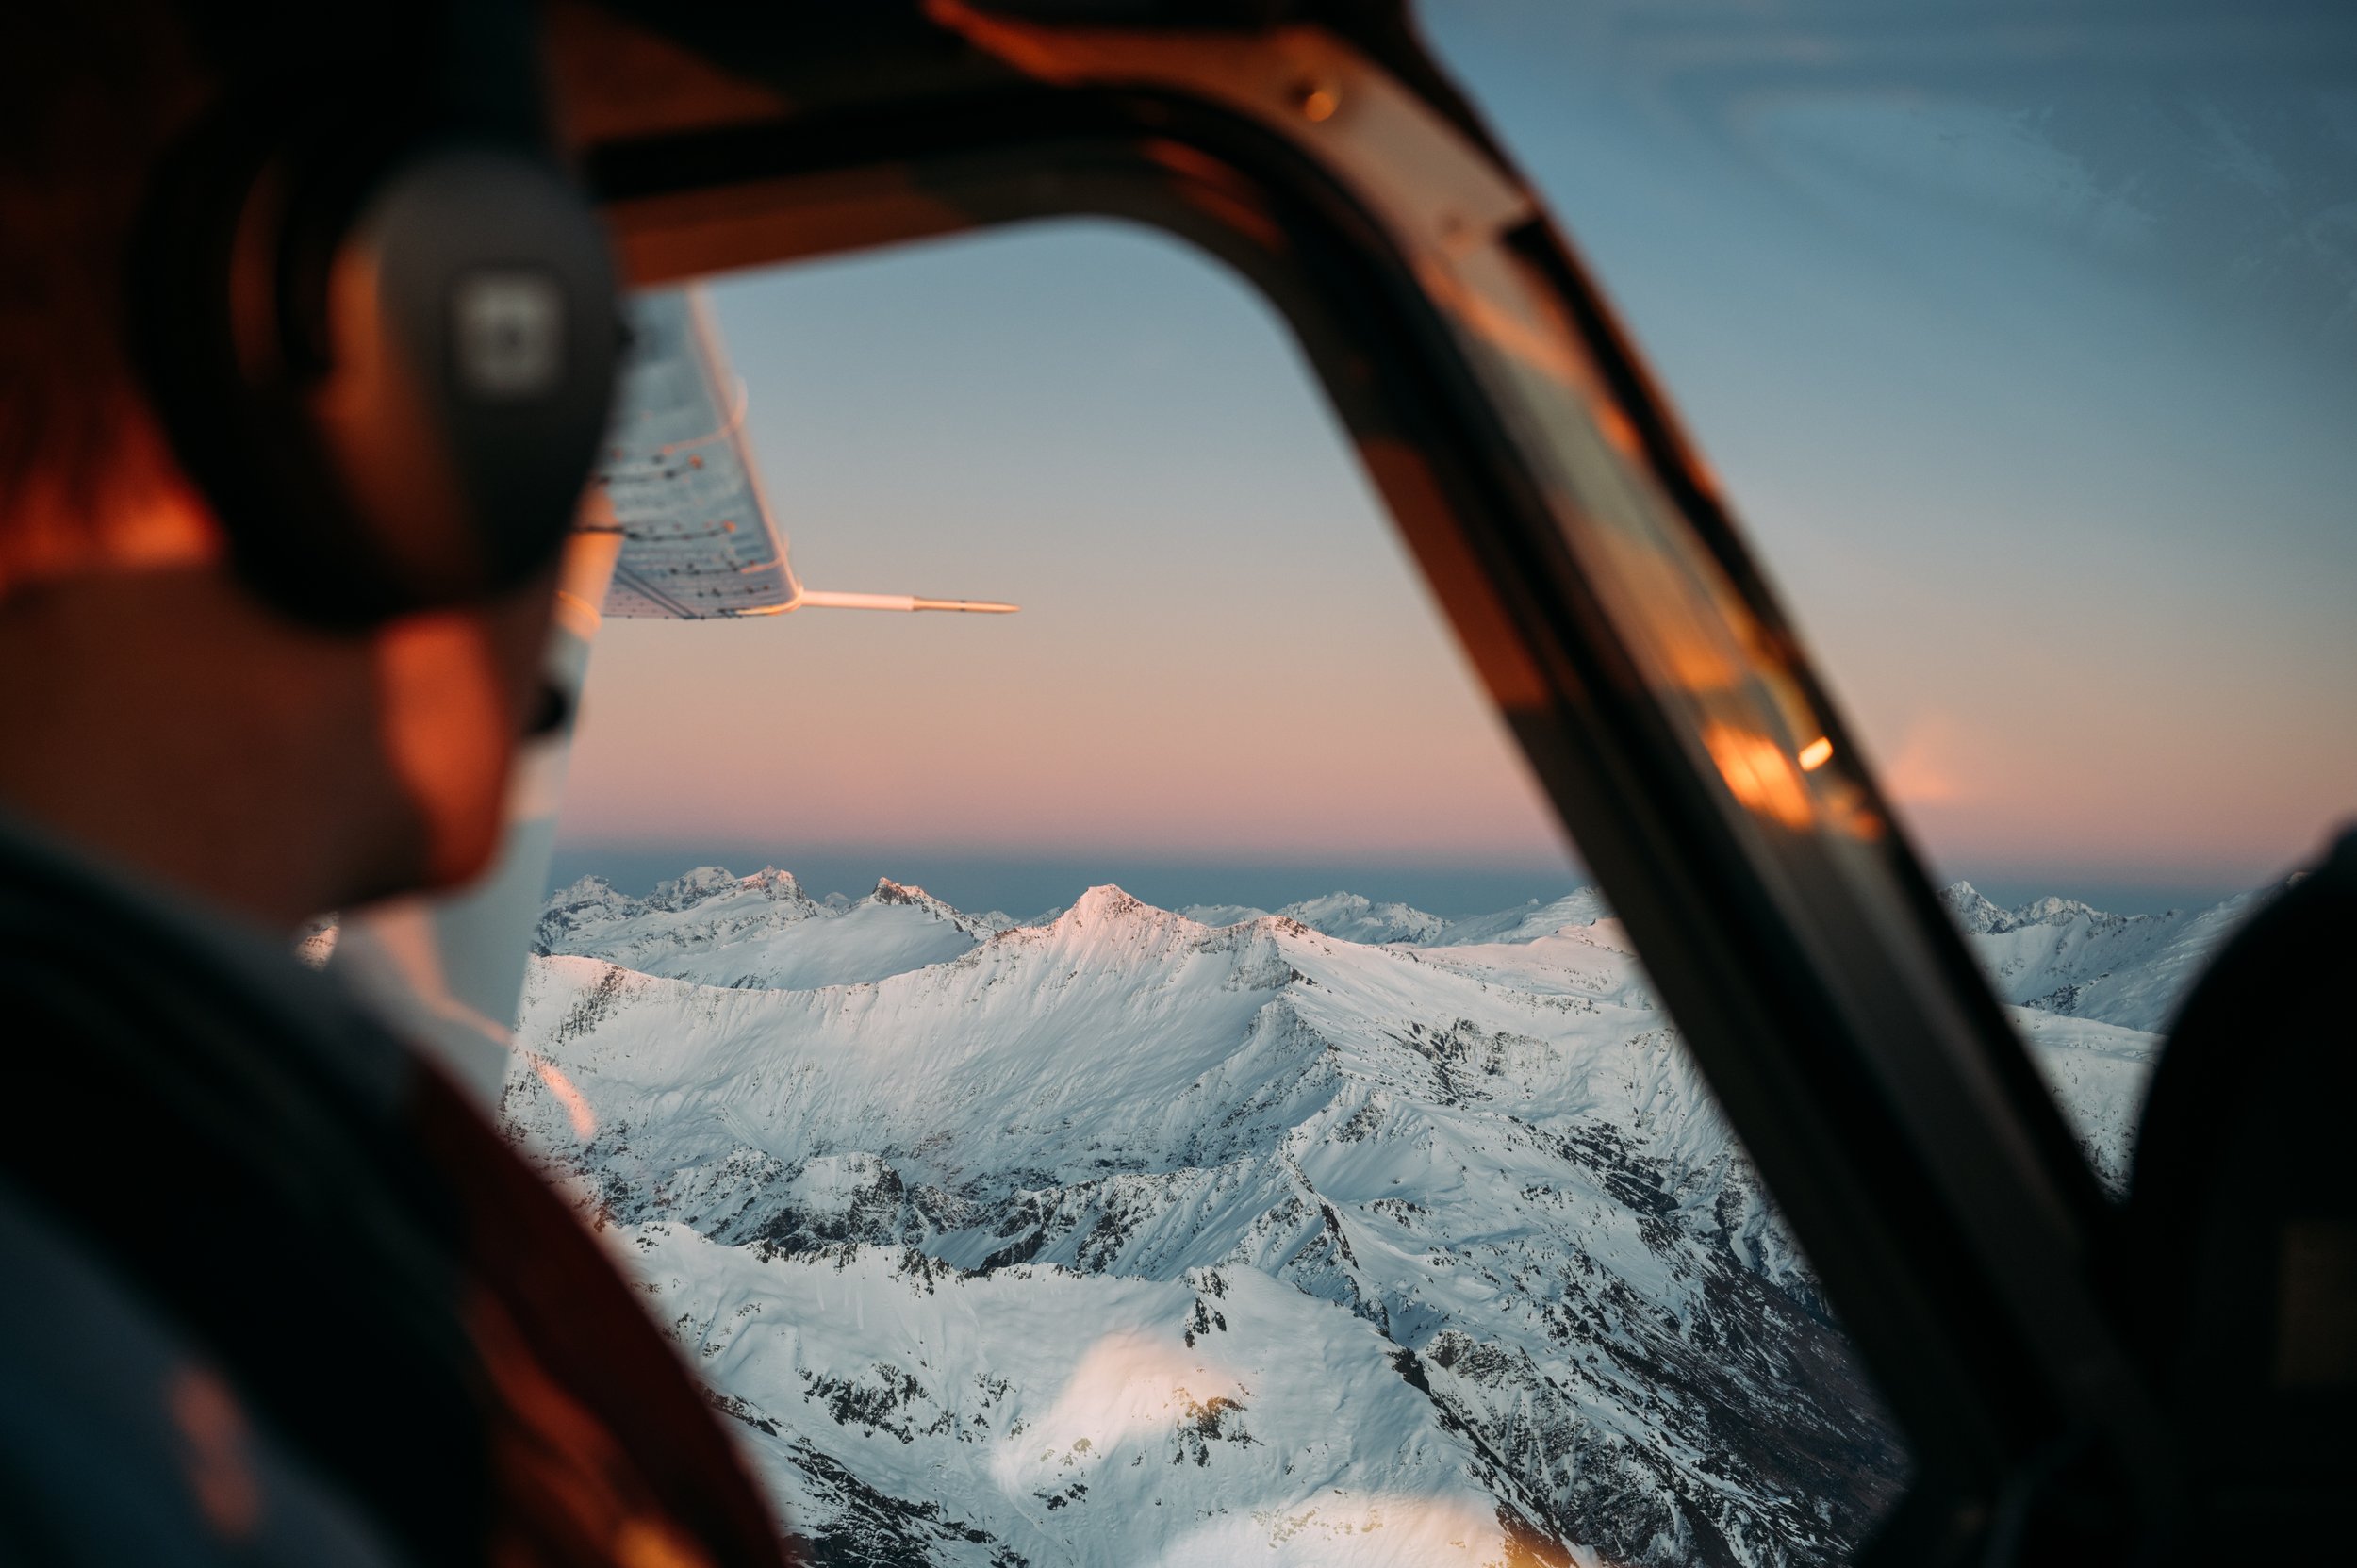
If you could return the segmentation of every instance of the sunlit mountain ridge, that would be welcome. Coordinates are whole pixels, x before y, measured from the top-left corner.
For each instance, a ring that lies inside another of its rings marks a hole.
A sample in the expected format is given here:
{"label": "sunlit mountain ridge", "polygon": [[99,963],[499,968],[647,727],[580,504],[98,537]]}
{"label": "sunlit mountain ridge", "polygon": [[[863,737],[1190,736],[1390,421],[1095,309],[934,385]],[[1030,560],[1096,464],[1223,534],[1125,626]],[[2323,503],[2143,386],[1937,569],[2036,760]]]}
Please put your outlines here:
{"label": "sunlit mountain ridge", "polygon": [[[1893,1494],[1904,1461],[1618,927],[1592,892],[1471,921],[1338,895],[1282,910],[1162,911],[1107,886],[1032,924],[965,913],[890,881],[861,900],[814,900],[786,873],[699,870],[635,900],[588,878],[550,900],[502,1114],[629,1254],[783,1504],[827,1560],[993,1564],[1837,1561]],[[2013,1008],[2105,1179],[2118,1183],[2155,1036],[2093,1016]],[[2069,916],[2038,961],[2053,973],[2127,953]],[[2003,912],[1969,939],[1997,963],[2022,958],[2025,912]]]}

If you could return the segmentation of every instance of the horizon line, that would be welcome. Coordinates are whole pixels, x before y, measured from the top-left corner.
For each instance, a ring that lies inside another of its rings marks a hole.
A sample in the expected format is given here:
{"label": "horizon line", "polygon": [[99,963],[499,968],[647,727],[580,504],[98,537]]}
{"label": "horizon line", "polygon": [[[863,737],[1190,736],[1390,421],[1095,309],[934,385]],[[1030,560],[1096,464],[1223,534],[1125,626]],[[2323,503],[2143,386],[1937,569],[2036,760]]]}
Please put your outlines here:
{"label": "horizon line", "polygon": [[[951,883],[977,870],[1001,870],[1079,883],[1070,898],[1096,886],[1113,886],[1153,906],[1171,910],[1225,905],[1277,911],[1325,897],[1347,894],[1451,918],[1538,904],[1600,885],[1585,865],[1562,856],[1555,864],[1387,856],[1308,856],[1279,860],[1245,852],[1188,854],[928,849],[920,846],[826,845],[785,853],[747,844],[716,845],[638,840],[586,840],[559,845],[559,858],[581,868],[560,876],[552,864],[550,894],[591,875],[633,898],[710,866],[743,880],[767,869],[784,872],[815,897],[868,898],[881,881],[915,888],[967,913],[1012,913],[1037,900],[941,894],[927,884],[926,861]],[[2164,899],[2172,909],[2199,908],[2276,884],[2289,869],[2250,881],[2224,876],[2119,875],[2035,876],[2003,869],[1959,875],[1926,867],[1936,891],[1963,883],[2008,913],[2053,897],[2106,913],[2156,913]],[[1181,872],[1197,876],[1224,873],[1298,876],[1317,883],[1321,890],[1276,901],[1244,898],[1142,896],[1125,883]],[[1554,894],[1446,908],[1430,905],[1459,902],[1362,891],[1351,880],[1390,878],[1544,881]],[[598,869],[592,863],[604,852],[622,860],[672,856],[677,868],[649,877],[643,864],[633,871]],[[845,860],[881,861],[882,868],[846,878],[842,866],[821,870],[824,862]],[[2157,907],[2134,911],[2117,908],[2122,901]],[[798,871],[794,861],[820,864]]]}

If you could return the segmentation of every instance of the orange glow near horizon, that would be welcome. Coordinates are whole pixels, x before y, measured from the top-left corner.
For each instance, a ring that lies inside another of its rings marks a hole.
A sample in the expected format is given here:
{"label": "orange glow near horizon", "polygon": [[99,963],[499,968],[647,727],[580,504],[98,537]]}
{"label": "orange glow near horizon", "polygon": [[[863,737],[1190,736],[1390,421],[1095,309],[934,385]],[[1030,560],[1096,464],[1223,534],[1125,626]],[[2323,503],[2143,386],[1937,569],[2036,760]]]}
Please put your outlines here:
{"label": "orange glow near horizon", "polygon": [[[1188,611],[1138,596],[1113,614],[1052,593],[1021,617],[797,617],[731,625],[607,621],[593,661],[562,822],[572,844],[770,845],[783,865],[801,847],[906,847],[905,874],[921,878],[927,853],[1396,862],[1464,867],[1562,863],[1566,841],[1550,804],[1427,607],[1408,601],[1391,629],[1322,619],[1261,642],[1229,632],[1214,605],[1194,647],[1180,640]],[[2151,880],[2156,841],[2176,845],[2167,873],[2230,890],[2277,875],[2312,847],[2284,824],[2314,816],[2315,779],[2296,771],[2242,769],[2217,749],[2130,761],[2101,725],[2058,737],[2045,719],[2006,734],[1976,729],[1947,708],[1853,714],[1866,766],[1952,875],[2041,866],[2065,894],[2090,879]],[[1748,808],[1792,826],[1809,818],[1805,778],[1831,761],[1829,736],[1790,751],[1762,737],[1739,745],[1718,734],[1712,760]],[[2218,720],[2232,730],[2263,722],[2245,711]],[[2246,803],[2234,814],[2215,809],[2221,795]]]}
{"label": "orange glow near horizon", "polygon": [[848,844],[956,846],[966,851],[1391,857],[1434,862],[1562,861],[1561,832],[1511,741],[1423,605],[1396,629],[1337,627],[1311,614],[1299,633],[1204,656],[1179,646],[1167,604],[1101,608],[1052,601],[1019,617],[804,617],[746,624],[607,623],[585,692],[563,827],[569,840]]}

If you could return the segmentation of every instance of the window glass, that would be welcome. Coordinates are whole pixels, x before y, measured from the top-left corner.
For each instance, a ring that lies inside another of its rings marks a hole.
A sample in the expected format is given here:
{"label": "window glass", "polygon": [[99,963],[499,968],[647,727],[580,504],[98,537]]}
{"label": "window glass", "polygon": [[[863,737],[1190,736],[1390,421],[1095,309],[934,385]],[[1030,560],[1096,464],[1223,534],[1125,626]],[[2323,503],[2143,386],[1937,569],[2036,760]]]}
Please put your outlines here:
{"label": "window glass", "polygon": [[2341,7],[2055,5],[2036,19],[1982,0],[1890,10],[1833,0],[1555,7],[1531,0],[1435,0],[1420,8],[1427,33],[1572,233],[1681,408],[1946,893],[1945,900],[2115,1185],[2159,1032],[2219,940],[2357,809],[2357,617],[2356,445],[2357,346],[2357,25]]}
{"label": "window glass", "polygon": [[1838,1560],[1895,1496],[1906,1461],[1618,928],[1570,854],[1273,315],[1239,281],[1165,239],[1078,223],[715,282],[710,298],[796,576],[810,588],[1014,601],[1012,618],[821,610],[720,622],[608,619],[592,660],[550,902],[503,1114],[629,1258],[789,1517],[828,1560],[992,1563]]}

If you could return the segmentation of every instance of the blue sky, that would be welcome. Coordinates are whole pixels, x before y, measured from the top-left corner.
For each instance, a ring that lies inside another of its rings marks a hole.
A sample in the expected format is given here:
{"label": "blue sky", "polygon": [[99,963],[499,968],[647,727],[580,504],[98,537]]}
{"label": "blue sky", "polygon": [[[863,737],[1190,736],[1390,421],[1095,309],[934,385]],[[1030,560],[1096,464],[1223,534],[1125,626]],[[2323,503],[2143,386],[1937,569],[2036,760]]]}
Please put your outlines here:
{"label": "blue sky", "polygon": [[[2165,25],[2130,29],[2116,6],[2044,8],[2045,32],[1944,25],[2019,13],[1981,3],[1908,11],[1840,4],[1586,7],[1469,0],[1425,8],[1434,41],[1536,180],[1662,373],[1937,868],[2009,896],[2057,890],[2139,908],[2246,886],[2299,860],[2357,808],[2357,27],[2316,8],[2146,7]],[[1212,899],[1223,868],[1263,903],[1333,885],[1464,908],[1550,893],[1574,874],[1563,848],[1400,554],[1280,325],[1239,280],[1160,237],[1096,223],[986,236],[720,282],[715,295],[774,502],[811,585],[1016,599],[1012,621],[811,614],[740,627],[610,625],[599,652],[567,820],[564,868],[720,856],[959,881],[944,894],[1020,910],[1097,864],[1147,897]]]}

